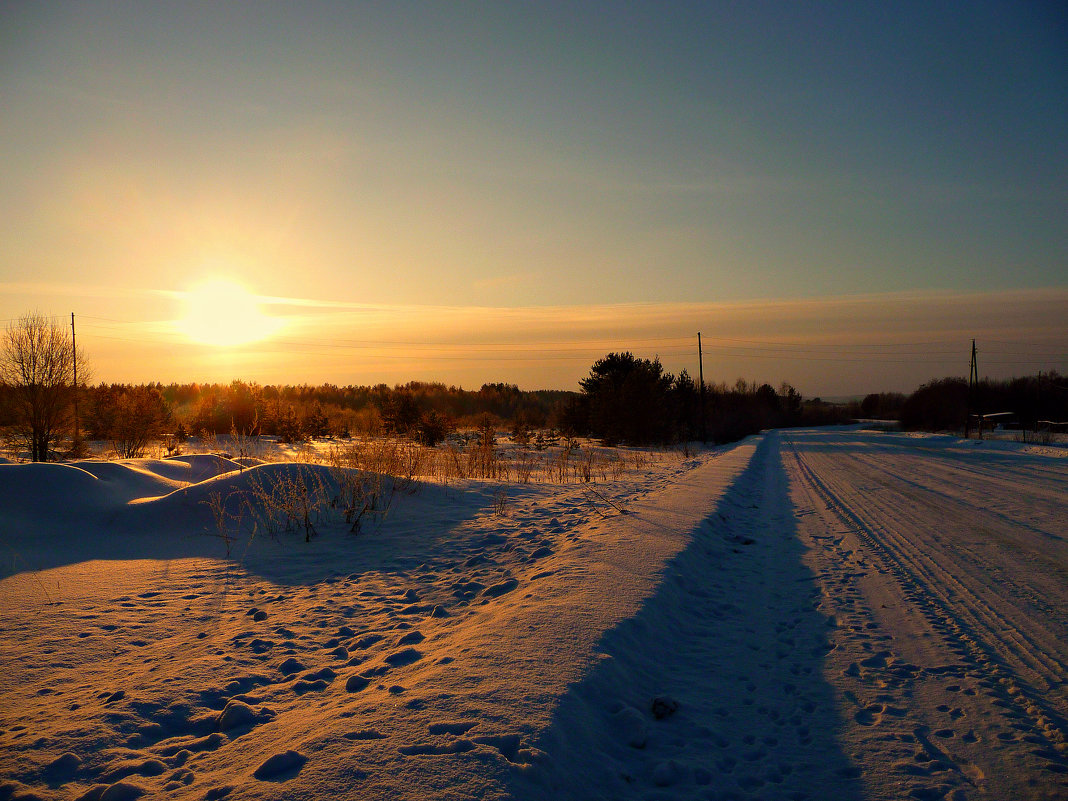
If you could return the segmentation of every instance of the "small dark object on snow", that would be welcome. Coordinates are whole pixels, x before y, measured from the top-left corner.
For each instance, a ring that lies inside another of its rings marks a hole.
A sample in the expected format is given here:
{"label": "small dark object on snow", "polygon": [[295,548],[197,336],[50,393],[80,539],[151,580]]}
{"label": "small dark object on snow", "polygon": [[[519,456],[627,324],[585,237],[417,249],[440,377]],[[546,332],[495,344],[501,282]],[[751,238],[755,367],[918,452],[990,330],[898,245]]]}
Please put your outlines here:
{"label": "small dark object on snow", "polygon": [[656,719],[660,720],[670,716],[676,712],[679,707],[679,703],[674,699],[669,696],[658,696],[652,700],[652,713]]}

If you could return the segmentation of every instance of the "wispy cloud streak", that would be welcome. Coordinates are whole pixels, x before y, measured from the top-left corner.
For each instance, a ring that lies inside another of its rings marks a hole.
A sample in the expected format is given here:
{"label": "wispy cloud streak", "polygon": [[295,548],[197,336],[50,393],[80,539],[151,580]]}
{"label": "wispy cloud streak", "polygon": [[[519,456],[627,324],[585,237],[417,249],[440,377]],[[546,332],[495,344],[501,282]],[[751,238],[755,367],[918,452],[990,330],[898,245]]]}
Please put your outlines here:
{"label": "wispy cloud streak", "polygon": [[[596,358],[609,352],[628,350],[647,357],[659,356],[669,370],[696,373],[696,332],[703,332],[706,376],[717,382],[741,376],[771,383],[786,379],[811,394],[835,395],[887,390],[908,390],[933,377],[965,372],[971,338],[979,340],[983,373],[992,376],[1020,375],[1043,369],[1068,370],[1068,289],[1054,289],[979,293],[925,292],[721,303],[645,303],[578,306],[483,307],[378,304],[314,298],[262,296],[258,300],[285,323],[283,332],[268,340],[222,353],[181,341],[173,318],[133,319],[137,304],[115,317],[86,317],[84,340],[98,355],[98,375],[107,380],[229,380],[235,377],[274,383],[316,382],[363,383],[432,380],[473,385],[488,381],[511,381],[527,387],[574,388]],[[0,285],[0,296],[41,292],[85,298],[114,297],[113,288],[23,283]],[[124,298],[180,300],[185,293],[164,290],[124,290]]]}

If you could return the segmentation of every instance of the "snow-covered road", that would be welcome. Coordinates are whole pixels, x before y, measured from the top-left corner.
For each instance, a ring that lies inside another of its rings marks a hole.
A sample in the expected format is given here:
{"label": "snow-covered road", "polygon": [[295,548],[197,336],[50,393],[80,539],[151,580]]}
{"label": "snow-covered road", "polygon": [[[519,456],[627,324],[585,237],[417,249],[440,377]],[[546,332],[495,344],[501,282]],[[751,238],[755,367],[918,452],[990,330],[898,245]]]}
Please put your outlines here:
{"label": "snow-covered road", "polygon": [[1068,798],[1066,735],[1068,711],[1068,460],[953,439],[829,431],[796,431],[773,434],[781,443],[801,540],[811,548],[807,560],[820,579],[823,612],[833,617],[836,647],[823,666],[854,722],[844,730],[843,742],[865,768],[866,796],[892,798],[896,786],[921,798],[986,794],[990,798]]}
{"label": "snow-covered road", "polygon": [[203,500],[212,492],[238,490],[251,475],[193,456],[187,466],[221,474],[206,483],[175,476],[171,462],[0,467],[0,544],[8,554],[0,598],[0,798],[487,799],[872,799],[1064,799],[1068,794],[1068,464],[1064,450],[843,429],[777,431],[685,460],[672,456],[605,483],[511,486],[504,515],[492,485],[427,486],[398,505],[379,530],[356,537],[324,523],[318,537],[259,538],[226,559]]}

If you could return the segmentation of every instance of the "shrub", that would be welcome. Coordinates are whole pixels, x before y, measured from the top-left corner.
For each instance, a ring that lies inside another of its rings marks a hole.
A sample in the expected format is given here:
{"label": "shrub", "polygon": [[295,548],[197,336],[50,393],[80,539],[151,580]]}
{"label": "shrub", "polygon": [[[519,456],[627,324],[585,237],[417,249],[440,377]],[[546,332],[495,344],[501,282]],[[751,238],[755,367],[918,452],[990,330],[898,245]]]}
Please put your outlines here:
{"label": "shrub", "polygon": [[431,411],[422,414],[414,432],[416,441],[425,446],[432,447],[442,442],[453,429],[453,425],[450,419],[445,415],[435,411]]}
{"label": "shrub", "polygon": [[304,442],[307,437],[301,422],[293,408],[288,406],[283,410],[276,423],[277,434],[281,443],[290,444]]}
{"label": "shrub", "polygon": [[94,400],[87,422],[87,428],[92,439],[107,440],[120,458],[137,458],[143,456],[149,443],[162,437],[171,419],[170,407],[157,389],[145,386],[129,387],[113,386],[99,389],[93,395]]}

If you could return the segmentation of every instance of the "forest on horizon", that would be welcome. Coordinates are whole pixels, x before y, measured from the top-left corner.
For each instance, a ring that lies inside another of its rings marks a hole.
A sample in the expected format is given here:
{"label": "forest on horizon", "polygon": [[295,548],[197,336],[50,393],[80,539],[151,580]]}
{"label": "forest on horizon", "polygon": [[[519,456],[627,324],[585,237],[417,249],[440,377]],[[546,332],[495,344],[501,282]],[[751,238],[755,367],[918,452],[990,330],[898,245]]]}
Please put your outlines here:
{"label": "forest on horizon", "polygon": [[[28,444],[35,461],[82,454],[84,439],[111,442],[120,456],[140,456],[148,442],[167,440],[178,445],[191,436],[273,436],[290,443],[314,438],[393,435],[433,446],[460,430],[510,431],[516,443],[540,442],[539,431],[567,438],[592,437],[608,445],[643,445],[694,442],[728,443],[769,428],[839,424],[859,419],[898,420],[904,428],[961,431],[985,414],[1001,413],[1000,422],[1036,431],[1044,426],[1051,431],[1068,420],[1068,380],[1055,371],[1001,381],[984,380],[974,384],[952,377],[932,380],[911,393],[873,393],[844,405],[806,398],[788,382],[775,387],[738,378],[733,384],[696,381],[684,370],[677,375],[666,372],[658,358],[640,358],[629,352],[607,354],[593,364],[578,390],[522,390],[512,383],[484,383],[477,391],[435,382],[412,381],[395,385],[263,385],[238,379],[228,383],[83,384],[73,379],[75,358],[64,332],[45,320],[28,320],[22,329],[9,330],[0,379],[0,436],[7,451],[21,454]],[[56,379],[47,386],[20,367],[51,365]]]}

